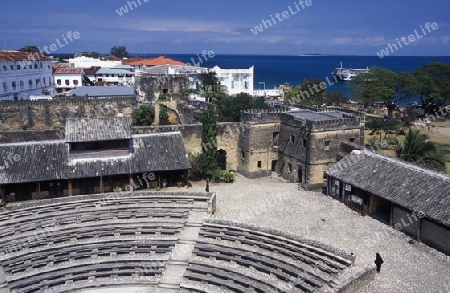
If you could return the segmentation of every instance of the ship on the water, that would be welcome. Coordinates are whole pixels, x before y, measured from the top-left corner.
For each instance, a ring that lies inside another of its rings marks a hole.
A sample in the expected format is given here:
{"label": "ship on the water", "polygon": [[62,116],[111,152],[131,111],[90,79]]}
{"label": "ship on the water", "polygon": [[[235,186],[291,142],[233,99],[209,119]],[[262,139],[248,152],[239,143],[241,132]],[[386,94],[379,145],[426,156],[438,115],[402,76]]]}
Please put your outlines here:
{"label": "ship on the water", "polygon": [[340,64],[341,66],[335,69],[332,74],[337,81],[350,81],[355,77],[360,74],[369,73],[370,70],[367,66],[365,69],[351,68],[343,68],[342,63],[342,61]]}

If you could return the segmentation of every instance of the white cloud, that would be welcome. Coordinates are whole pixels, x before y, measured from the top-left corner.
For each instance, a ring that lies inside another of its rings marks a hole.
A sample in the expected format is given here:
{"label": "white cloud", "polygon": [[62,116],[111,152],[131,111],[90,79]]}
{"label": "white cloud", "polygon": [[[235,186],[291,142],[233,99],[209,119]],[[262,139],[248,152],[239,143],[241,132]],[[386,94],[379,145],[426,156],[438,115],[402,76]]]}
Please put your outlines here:
{"label": "white cloud", "polygon": [[377,46],[382,45],[386,43],[386,39],[382,36],[375,36],[377,37],[361,38],[348,37],[332,38],[329,42],[330,44],[337,45],[364,45]]}

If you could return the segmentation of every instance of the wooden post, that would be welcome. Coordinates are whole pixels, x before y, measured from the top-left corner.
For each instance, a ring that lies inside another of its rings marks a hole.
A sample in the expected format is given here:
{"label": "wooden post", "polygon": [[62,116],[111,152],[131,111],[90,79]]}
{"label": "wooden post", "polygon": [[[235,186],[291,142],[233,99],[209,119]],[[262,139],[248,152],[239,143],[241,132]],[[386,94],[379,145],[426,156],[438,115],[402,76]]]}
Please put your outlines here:
{"label": "wooden post", "polygon": [[99,193],[104,193],[104,189],[103,178],[104,177],[100,176],[99,189]]}
{"label": "wooden post", "polygon": [[36,192],[40,193],[41,191],[40,182],[37,183],[37,188]]}
{"label": "wooden post", "polygon": [[69,195],[73,195],[73,190],[72,181],[70,178],[68,181],[68,191]]}

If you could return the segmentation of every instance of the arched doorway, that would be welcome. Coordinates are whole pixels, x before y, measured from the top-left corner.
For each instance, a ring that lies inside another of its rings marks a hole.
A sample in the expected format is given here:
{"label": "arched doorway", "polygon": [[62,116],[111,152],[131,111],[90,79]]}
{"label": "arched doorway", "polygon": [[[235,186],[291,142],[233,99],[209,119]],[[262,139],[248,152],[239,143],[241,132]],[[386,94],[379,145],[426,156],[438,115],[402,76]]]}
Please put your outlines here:
{"label": "arched doorway", "polygon": [[227,152],[225,150],[221,149],[216,152],[216,159],[218,167],[222,170],[226,170],[226,166]]}

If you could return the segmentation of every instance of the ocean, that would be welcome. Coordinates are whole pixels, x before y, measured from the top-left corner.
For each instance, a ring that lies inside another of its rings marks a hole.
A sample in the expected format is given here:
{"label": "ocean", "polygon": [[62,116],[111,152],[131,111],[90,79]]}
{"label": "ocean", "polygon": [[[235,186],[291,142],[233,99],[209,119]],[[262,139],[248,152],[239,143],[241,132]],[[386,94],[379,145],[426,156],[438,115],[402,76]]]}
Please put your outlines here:
{"label": "ocean", "polygon": [[[280,85],[287,84],[294,86],[299,85],[304,79],[315,78],[319,78],[325,81],[327,77],[333,83],[332,71],[342,63],[343,67],[362,68],[382,67],[387,68],[395,72],[402,72],[413,71],[423,65],[436,61],[450,64],[450,56],[437,57],[423,56],[390,56],[382,58],[375,56],[324,56],[320,55],[316,56],[290,56],[236,55],[216,55],[215,57],[204,62],[201,66],[208,67],[212,67],[216,65],[222,68],[247,68],[254,65],[254,85],[255,89],[262,89],[265,85],[266,89],[277,87]],[[339,82],[328,86],[327,90],[332,91],[340,91],[348,98],[352,98],[352,93],[350,84],[346,82]],[[168,57],[189,63],[192,63],[191,58],[198,60],[197,56],[193,54],[167,54]],[[157,54],[132,54],[147,58],[159,55]]]}

